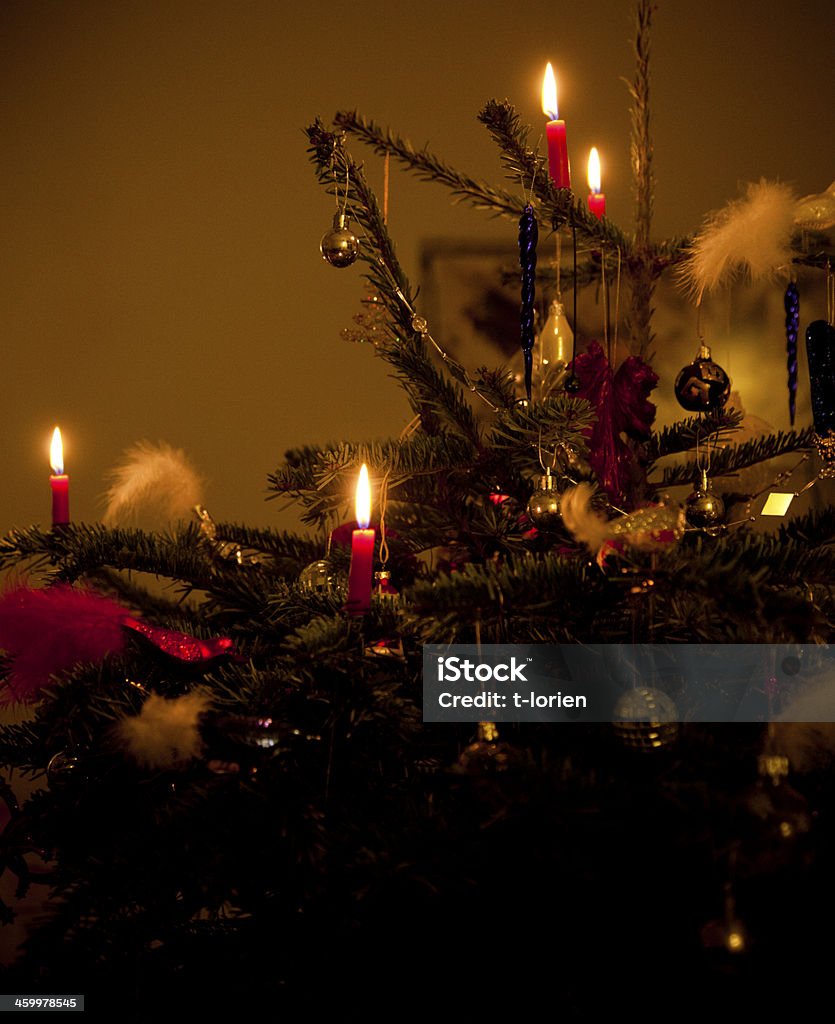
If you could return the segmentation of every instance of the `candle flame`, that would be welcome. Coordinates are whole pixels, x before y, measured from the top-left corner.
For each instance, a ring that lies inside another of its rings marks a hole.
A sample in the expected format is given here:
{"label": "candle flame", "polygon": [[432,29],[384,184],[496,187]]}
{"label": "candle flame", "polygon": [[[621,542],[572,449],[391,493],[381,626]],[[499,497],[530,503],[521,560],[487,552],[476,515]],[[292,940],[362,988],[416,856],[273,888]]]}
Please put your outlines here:
{"label": "candle flame", "polygon": [[542,89],[542,111],[548,116],[549,120],[558,120],[559,116],[558,110],[557,91],[557,83],[551,63],[547,62]]}
{"label": "candle flame", "polygon": [[63,453],[63,447],[60,429],[56,426],[53,433],[50,449],[50,463],[52,470],[55,475],[62,475],[64,470]]}
{"label": "candle flame", "polygon": [[370,518],[371,500],[369,478],[367,466],[363,463],[361,468],[356,491],[355,513],[358,527],[361,529],[367,529],[370,522]]}
{"label": "candle flame", "polygon": [[597,194],[601,193],[601,168],[599,154],[596,147],[592,147],[589,155],[588,164],[588,183],[590,192]]}

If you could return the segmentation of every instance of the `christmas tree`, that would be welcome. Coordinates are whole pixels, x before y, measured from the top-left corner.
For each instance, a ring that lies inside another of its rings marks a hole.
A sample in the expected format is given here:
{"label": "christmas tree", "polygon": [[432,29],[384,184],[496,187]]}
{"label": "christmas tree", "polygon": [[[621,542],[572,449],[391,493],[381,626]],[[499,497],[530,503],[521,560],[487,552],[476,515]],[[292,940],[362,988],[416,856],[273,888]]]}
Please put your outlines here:
{"label": "christmas tree", "polygon": [[[650,3],[637,3],[631,134],[637,229],[629,234],[578,198],[553,151],[548,166],[511,105],[490,100],[478,115],[498,145],[512,187],[476,182],[353,111],[307,127],[309,155],[318,180],[337,202],[321,251],[335,267],[362,266],[366,301],[351,337],[372,344],[407,394],[415,417],[393,441],[348,441],[293,449],[268,480],[274,497],[295,500],[308,535],[215,522],[205,509],[171,534],[68,521],[56,465],[54,528],[15,529],[0,545],[0,567],[25,567],[30,580],[0,600],[3,681],[8,698],[31,703],[32,715],[0,730],[1,761],[46,782],[21,805],[7,789],[3,865],[27,888],[49,886],[49,910],[5,978],[5,992],[86,993],[90,1012],[151,1020],[163,1005],[232,1012],[270,1006],[277,1014],[373,1020],[430,1012],[465,1021],[498,1011],[528,1018],[543,1004],[571,1019],[590,1019],[674,990],[702,1009],[745,991],[750,1005],[773,1006],[779,979],[822,960],[832,840],[826,727],[681,724],[648,679],[626,689],[617,724],[436,724],[422,720],[422,651],[426,645],[791,644],[766,698],[779,705],[779,680],[826,659],[833,618],[833,510],[826,506],[763,532],[753,515],[765,493],[800,488],[782,468],[752,490],[740,473],[780,457],[830,474],[833,390],[827,320],[809,328],[815,425],[738,442],[742,413],[729,402],[730,383],[697,330],[693,361],[671,382],[688,417],[655,429],[652,308],[657,280],[682,268],[698,300],[735,271],[785,275],[790,395],[796,390],[797,300],[790,273],[828,274],[827,193],[811,198],[803,215],[781,189],[755,188],[693,238],[653,242],[649,77]],[[521,368],[466,366],[436,337],[402,268],[354,142],[486,211],[519,222]],[[173,458],[169,451],[144,451],[125,468],[111,504],[138,502],[149,460]],[[579,336],[575,297],[581,288],[600,288],[600,340]],[[349,501],[362,464],[371,474],[372,520],[354,531]],[[747,244],[764,204],[769,207],[768,243]],[[146,575],[174,581],[177,593],[143,585]],[[562,339],[546,363],[547,332]]]}

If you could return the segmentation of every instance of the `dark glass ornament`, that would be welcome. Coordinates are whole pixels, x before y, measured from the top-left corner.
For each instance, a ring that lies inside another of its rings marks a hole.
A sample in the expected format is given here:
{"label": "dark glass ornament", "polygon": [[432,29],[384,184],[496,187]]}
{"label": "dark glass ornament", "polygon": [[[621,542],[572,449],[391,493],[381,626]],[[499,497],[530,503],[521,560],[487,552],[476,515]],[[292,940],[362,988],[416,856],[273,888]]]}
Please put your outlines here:
{"label": "dark glass ornament", "polygon": [[810,378],[812,411],[815,431],[820,437],[826,437],[831,429],[835,432],[835,326],[824,320],[817,320],[810,324],[806,331],[806,343]]}
{"label": "dark glass ornament", "polygon": [[724,407],[730,395],[731,382],[725,370],[712,360],[710,350],[707,346],[702,345],[695,360],[680,371],[675,382],[675,395],[680,405],[687,411],[696,412],[716,411]]}
{"label": "dark glass ornament", "polygon": [[85,782],[87,777],[81,768],[79,760],[66,752],[62,751],[54,755],[48,763],[46,771],[47,778],[50,788],[59,788],[67,785],[71,782]]}
{"label": "dark glass ornament", "polygon": [[323,236],[320,243],[320,250],[324,259],[334,267],[341,268],[349,266],[355,262],[359,253],[359,240],[349,228],[349,219],[346,214],[337,212],[334,216],[332,229]]}

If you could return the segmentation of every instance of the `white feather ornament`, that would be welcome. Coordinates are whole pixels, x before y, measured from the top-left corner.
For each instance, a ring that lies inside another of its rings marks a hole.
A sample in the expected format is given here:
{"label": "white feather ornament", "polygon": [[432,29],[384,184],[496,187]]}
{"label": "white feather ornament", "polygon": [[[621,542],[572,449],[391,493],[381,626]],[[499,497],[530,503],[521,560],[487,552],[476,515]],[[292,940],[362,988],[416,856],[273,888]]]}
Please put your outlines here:
{"label": "white feather ornament", "polygon": [[605,518],[591,508],[591,499],[594,492],[590,484],[583,482],[565,491],[560,498],[560,512],[565,526],[577,541],[585,544],[595,555],[611,535],[610,524]]}
{"label": "white feather ornament", "polygon": [[196,691],[177,698],[167,699],[154,694],[148,697],[138,715],[122,719],[115,728],[117,737],[124,745],[126,753],[144,767],[155,769],[165,769],[182,765],[202,754],[203,743],[198,730],[198,719],[210,706],[209,695]]}
{"label": "white feather ornament", "polygon": [[182,518],[190,518],[195,505],[202,505],[203,482],[182,451],[162,442],[157,445],[144,441],[138,443],[124,453],[123,459],[109,474],[110,486],[105,496],[106,506],[102,521],[109,526],[136,524],[141,520],[170,522]]}
{"label": "white feather ornament", "polygon": [[679,267],[678,274],[683,286],[699,301],[706,292],[711,292],[741,276],[751,282],[770,278],[789,263],[791,258],[791,240],[794,229],[796,199],[790,187],[784,183],[763,181],[747,184],[745,197],[730,202],[724,208],[709,215],[703,228],[694,238],[688,255]]}

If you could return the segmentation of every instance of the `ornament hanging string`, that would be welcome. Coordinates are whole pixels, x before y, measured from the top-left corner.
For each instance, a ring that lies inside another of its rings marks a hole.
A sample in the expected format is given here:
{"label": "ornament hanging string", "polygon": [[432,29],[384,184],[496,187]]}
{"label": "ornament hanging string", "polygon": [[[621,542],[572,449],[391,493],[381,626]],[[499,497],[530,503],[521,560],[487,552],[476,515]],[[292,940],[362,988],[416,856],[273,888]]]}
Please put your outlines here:
{"label": "ornament hanging string", "polygon": [[345,189],[342,204],[340,208],[339,189],[339,180],[337,170],[338,165],[337,156],[337,151],[342,147],[342,137],[335,137],[334,142],[331,160],[334,180],[334,194],[337,212],[339,214],[346,215],[349,190],[350,186],[350,173],[347,159],[345,162]]}
{"label": "ornament hanging string", "polygon": [[580,388],[580,383],[575,372],[577,336],[577,316],[578,294],[577,269],[577,235],[573,204],[570,208],[570,219],[572,234],[573,309],[572,314],[572,327],[573,335],[571,369],[571,374],[565,385],[565,389],[570,392],[577,392]]}
{"label": "ornament hanging string", "polygon": [[383,193],[383,207],[382,214],[383,224],[387,225],[388,218],[389,202],[390,174],[390,154],[386,153],[384,160]]}
{"label": "ornament hanging string", "polygon": [[381,570],[385,570],[386,565],[389,557],[389,550],[386,538],[386,531],[385,518],[387,509],[388,493],[388,486],[391,473],[390,466],[386,471],[380,486],[379,500],[380,510],[380,518],[379,525],[380,533],[379,558],[381,565]]}
{"label": "ornament hanging string", "polygon": [[620,246],[617,247],[617,269],[615,291],[614,337],[613,346],[615,353],[617,352],[619,325],[619,316],[621,285],[622,255],[622,250]]}
{"label": "ornament hanging string", "polygon": [[528,201],[520,218],[518,240],[522,287],[520,314],[521,345],[523,351],[525,392],[529,402],[532,397],[532,369],[534,337],[536,268],[537,256],[538,225],[533,207]]}
{"label": "ornament hanging string", "polygon": [[608,284],[606,274],[606,258],[604,252],[601,259],[601,282],[603,302],[603,321],[604,341],[607,353],[607,357],[610,367],[614,368],[613,350],[610,341],[609,305]]}
{"label": "ornament hanging string", "polygon": [[[385,568],[389,557],[389,550],[386,537],[386,518],[389,484],[392,471],[390,465],[386,470],[380,488],[379,502],[380,510],[380,519],[379,524],[380,534],[379,557],[382,572]],[[421,424],[420,415],[416,415],[399,434],[398,441],[404,441],[415,433]]]}

